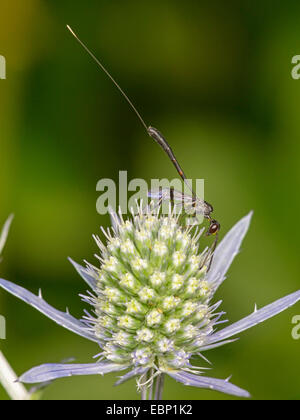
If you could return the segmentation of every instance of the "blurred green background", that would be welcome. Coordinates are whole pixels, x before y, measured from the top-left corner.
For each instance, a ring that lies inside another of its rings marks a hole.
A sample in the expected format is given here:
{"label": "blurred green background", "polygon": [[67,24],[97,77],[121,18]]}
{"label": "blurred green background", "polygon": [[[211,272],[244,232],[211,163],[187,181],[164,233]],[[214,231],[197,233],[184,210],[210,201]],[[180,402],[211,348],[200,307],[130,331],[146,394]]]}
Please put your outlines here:
{"label": "blurred green background", "polygon": [[[0,5],[0,53],[7,59],[7,80],[0,80],[0,198],[0,225],[12,211],[16,215],[1,266],[1,276],[24,286],[35,292],[41,287],[46,301],[63,310],[67,305],[73,315],[80,317],[85,306],[77,295],[85,291],[85,285],[68,262],[68,255],[80,262],[85,258],[94,264],[96,248],[91,235],[110,223],[108,217],[96,213],[96,182],[102,178],[118,179],[118,170],[128,170],[128,178],[175,178],[176,172],[164,154],[147,136],[126,102],[65,29],[67,23],[73,27],[103,61],[137,106],[148,123],[157,127],[165,134],[189,177],[205,179],[206,199],[214,205],[216,218],[222,223],[222,235],[251,209],[255,210],[253,221],[243,247],[217,297],[224,299],[223,308],[232,322],[252,312],[255,301],[259,307],[300,288],[299,265],[300,208],[299,189],[300,124],[299,119],[300,81],[291,79],[292,57],[300,52],[300,2],[260,1],[204,1],[148,0],[96,1],[82,2],[50,0],[1,0]],[[206,354],[213,363],[212,376],[224,378],[232,374],[234,383],[248,390],[255,399],[300,399],[299,341],[291,339],[292,317],[300,312],[299,304],[266,323],[243,334],[238,342]],[[7,341],[0,341],[1,348],[18,374],[38,364],[75,357],[77,362],[90,362],[98,350],[96,346],[59,327],[33,309],[0,290],[0,313],[7,318]],[[44,399],[138,399],[134,381],[113,389],[115,374],[102,377],[81,377],[59,380],[45,391]],[[230,398],[217,393],[190,388],[167,379],[164,396],[168,399],[225,399]],[[7,399],[5,392],[0,388],[0,399]]]}

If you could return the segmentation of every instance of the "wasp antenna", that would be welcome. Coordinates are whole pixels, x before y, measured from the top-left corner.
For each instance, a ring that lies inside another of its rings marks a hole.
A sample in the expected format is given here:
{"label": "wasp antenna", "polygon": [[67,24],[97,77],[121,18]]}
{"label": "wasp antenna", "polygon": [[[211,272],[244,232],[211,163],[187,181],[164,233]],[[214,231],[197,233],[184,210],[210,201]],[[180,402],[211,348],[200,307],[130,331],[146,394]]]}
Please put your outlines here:
{"label": "wasp antenna", "polygon": [[67,28],[73,36],[86,51],[109,78],[116,87],[120,92],[133,110],[147,132],[148,128],[145,122],[136,108],[120,86],[111,75],[108,71],[97,58],[85,44],[81,40],[69,25],[67,25]]}

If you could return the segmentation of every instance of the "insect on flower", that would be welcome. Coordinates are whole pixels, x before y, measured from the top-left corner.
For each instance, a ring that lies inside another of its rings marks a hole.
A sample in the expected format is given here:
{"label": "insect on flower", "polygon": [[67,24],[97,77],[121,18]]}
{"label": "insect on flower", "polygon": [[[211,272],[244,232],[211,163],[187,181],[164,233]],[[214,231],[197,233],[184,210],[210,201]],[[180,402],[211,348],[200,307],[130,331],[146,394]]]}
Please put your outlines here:
{"label": "insect on flower", "polygon": [[[209,227],[206,234],[208,236],[215,235],[215,239],[211,251],[212,255],[218,242],[218,233],[220,229],[220,223],[211,217],[213,210],[212,205],[197,196],[188,182],[187,178],[174,153],[170,146],[162,134],[155,128],[151,126],[148,127],[138,111],[129,98],[108,71],[68,25],[67,26],[68,29],[75,38],[110,79],[126,100],[135,113],[150,137],[157,143],[158,143],[170,159],[179,175],[193,195],[184,194],[171,188],[172,189],[162,189],[152,190],[148,192],[149,198],[158,200],[159,204],[163,201],[168,201],[175,205],[181,205],[188,213],[195,216],[198,214],[209,220]],[[211,258],[210,263],[213,262]]]}
{"label": "insect on flower", "polygon": [[[62,312],[49,305],[40,294],[36,296],[20,286],[0,278],[1,287],[32,306],[60,325],[98,345],[97,361],[87,364],[73,363],[45,364],[31,369],[19,378],[20,383],[41,383],[64,377],[76,375],[102,375],[109,372],[128,371],[116,381],[116,386],[135,377],[143,399],[161,399],[165,374],[186,385],[214,390],[240,397],[249,397],[249,393],[227,380],[204,376],[205,368],[194,364],[192,360],[201,357],[207,362],[204,352],[234,341],[236,335],[280,313],[300,300],[300,290],[260,309],[256,307],[252,314],[224,328],[216,329],[225,321],[221,319],[225,312],[219,310],[222,301],[214,302],[215,292],[225,279],[227,271],[238,252],[251,220],[251,213],[239,221],[226,235],[217,247],[210,271],[204,267],[200,271],[198,261],[205,258],[206,251],[198,252],[198,243],[202,233],[195,234],[178,222],[178,217],[172,210],[167,217],[158,214],[158,210],[145,212],[140,204],[138,214],[125,222],[121,214],[111,213],[112,229],[103,232],[107,240],[106,244],[95,236],[99,251],[100,268],[89,264],[83,267],[71,260],[75,268],[91,289],[86,296],[81,296],[84,302],[90,305],[90,309],[79,321],[68,312]],[[150,251],[149,240],[157,244],[158,252]],[[152,238],[139,234],[144,230],[148,231]],[[166,225],[172,232],[172,236],[166,235]],[[127,252],[129,241],[133,244],[133,249]],[[165,249],[162,256],[160,249]]]}
{"label": "insect on flower", "polygon": [[[95,362],[86,364],[44,364],[31,369],[20,377],[19,381],[25,383],[41,383],[75,375],[102,375],[106,373],[128,371],[116,381],[116,386],[136,377],[138,387],[143,399],[161,399],[165,374],[185,385],[213,390],[240,397],[250,397],[248,392],[231,383],[229,379],[219,379],[203,375],[207,368],[194,363],[199,357],[208,362],[203,353],[209,350],[233,342],[238,334],[280,313],[300,300],[300,290],[288,295],[260,309],[256,307],[250,315],[224,328],[218,329],[220,325],[227,321],[222,319],[224,312],[218,309],[223,301],[215,302],[215,293],[226,277],[226,273],[239,250],[250,224],[252,213],[244,217],[227,233],[218,246],[214,243],[214,258],[207,267],[206,262],[211,250],[199,251],[199,242],[202,232],[182,225],[179,221],[180,217],[171,206],[168,216],[160,214],[160,209],[140,204],[137,213],[125,221],[120,213],[111,212],[112,229],[103,230],[106,239],[104,243],[97,235],[95,239],[100,252],[98,258],[100,265],[96,267],[88,263],[83,267],[71,260],[72,264],[91,290],[80,298],[91,307],[80,320],[74,317],[68,311],[62,312],[49,305],[43,298],[41,292],[36,295],[14,283],[0,278],[0,287],[27,303],[63,327],[95,343],[98,348]],[[168,144],[156,129],[148,128],[128,98],[102,65],[69,28],[73,34],[116,85],[136,112],[150,136],[156,140],[169,156],[185,183],[186,178]],[[189,202],[199,207],[210,223],[208,234],[218,234],[220,224],[210,218],[212,207],[207,203],[199,201],[192,195]],[[170,191],[170,198],[175,199],[175,191]]]}

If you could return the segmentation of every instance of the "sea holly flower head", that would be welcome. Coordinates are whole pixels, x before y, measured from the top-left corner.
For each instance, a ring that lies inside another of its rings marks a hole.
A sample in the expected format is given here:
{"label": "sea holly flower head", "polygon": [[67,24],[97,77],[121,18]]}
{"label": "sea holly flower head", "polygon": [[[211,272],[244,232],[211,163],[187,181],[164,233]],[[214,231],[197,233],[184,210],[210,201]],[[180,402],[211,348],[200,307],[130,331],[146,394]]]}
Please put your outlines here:
{"label": "sea holly flower head", "polygon": [[233,341],[232,337],[288,308],[300,299],[300,290],[255,312],[249,316],[225,328],[218,330],[224,314],[220,309],[221,302],[214,302],[214,294],[225,278],[226,273],[239,249],[250,223],[251,213],[239,221],[227,234],[217,247],[210,266],[211,252],[203,244],[201,253],[202,231],[181,225],[180,216],[171,210],[167,216],[161,214],[160,209],[140,206],[137,214],[124,221],[121,214],[111,213],[112,228],[105,232],[106,243],[95,237],[100,253],[98,257],[100,264],[96,267],[88,263],[85,268],[71,260],[75,268],[92,290],[81,299],[92,307],[79,321],[67,312],[60,312],[46,303],[40,294],[36,296],[19,286],[1,279],[0,286],[31,305],[64,327],[96,343],[101,349],[96,363],[86,364],[54,364],[42,365],[32,369],[20,377],[20,381],[27,383],[37,383],[72,375],[103,374],[107,372],[129,370],[116,383],[122,383],[137,376],[139,389],[144,390],[167,374],[185,385],[211,389],[241,397],[248,397],[249,393],[225,380],[203,376],[204,369],[193,365],[193,360],[200,357],[207,360],[202,354],[206,351]]}

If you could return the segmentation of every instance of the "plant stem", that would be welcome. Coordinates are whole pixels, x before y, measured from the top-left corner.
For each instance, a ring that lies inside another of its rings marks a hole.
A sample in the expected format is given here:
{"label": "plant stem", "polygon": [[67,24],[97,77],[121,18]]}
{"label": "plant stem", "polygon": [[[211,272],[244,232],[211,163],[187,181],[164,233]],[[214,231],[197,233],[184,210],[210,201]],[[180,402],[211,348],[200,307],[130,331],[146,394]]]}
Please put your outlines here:
{"label": "plant stem", "polygon": [[154,399],[158,401],[162,400],[162,396],[164,384],[164,380],[165,376],[162,372],[157,378],[156,380],[155,397]]}
{"label": "plant stem", "polygon": [[161,400],[162,398],[163,389],[164,383],[164,374],[162,373],[156,375],[156,377],[153,377],[155,373],[154,369],[150,369],[148,372],[141,377],[141,382],[146,384],[142,386],[141,397],[142,400]]}
{"label": "plant stem", "polygon": [[[147,400],[147,396],[148,390],[147,385],[143,385],[142,387],[141,394],[141,399],[143,400]],[[147,381],[148,377],[148,372],[146,372],[146,373],[142,375],[140,379],[141,383],[145,383]]]}
{"label": "plant stem", "polygon": [[15,373],[11,367],[1,351],[0,352],[0,382],[3,386],[9,396],[13,400],[31,400],[31,395],[21,383],[17,383],[17,377]]}

